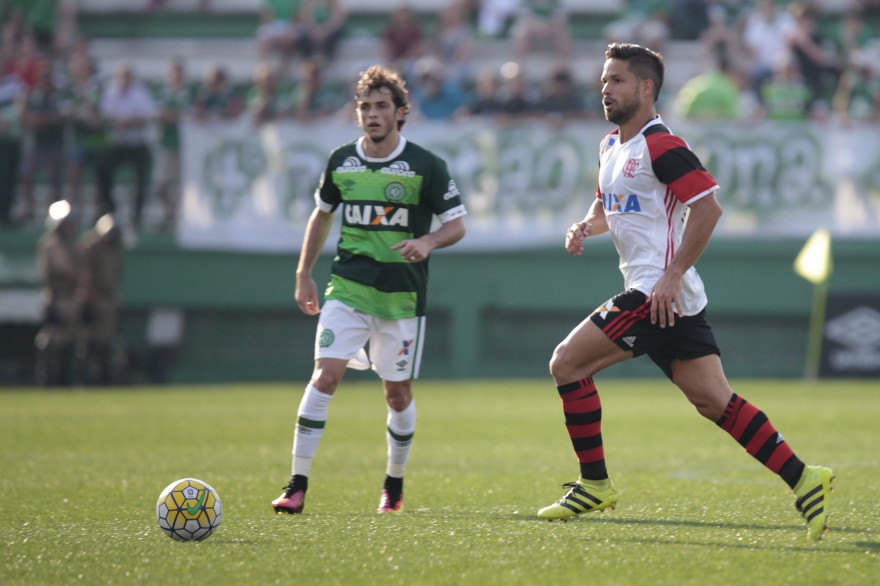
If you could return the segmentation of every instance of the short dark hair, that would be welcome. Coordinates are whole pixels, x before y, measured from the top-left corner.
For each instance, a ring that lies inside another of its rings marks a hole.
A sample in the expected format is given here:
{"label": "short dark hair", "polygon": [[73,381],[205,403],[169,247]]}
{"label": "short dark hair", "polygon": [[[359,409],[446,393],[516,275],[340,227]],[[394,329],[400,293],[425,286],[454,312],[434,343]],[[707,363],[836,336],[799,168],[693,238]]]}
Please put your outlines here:
{"label": "short dark hair", "polygon": [[[361,96],[365,96],[381,88],[387,88],[391,94],[396,109],[404,108],[404,116],[410,112],[410,106],[408,100],[408,91],[404,80],[397,72],[375,64],[366,71],[361,73],[356,88],[354,97],[356,102],[360,101]],[[398,122],[398,131],[402,128],[405,123],[405,119]]]}
{"label": "short dark hair", "polygon": [[662,54],[638,45],[626,43],[611,43],[605,53],[606,60],[613,58],[627,62],[629,71],[633,73],[639,81],[652,80],[654,87],[653,95],[655,103],[658,99],[660,90],[663,84],[665,71]]}

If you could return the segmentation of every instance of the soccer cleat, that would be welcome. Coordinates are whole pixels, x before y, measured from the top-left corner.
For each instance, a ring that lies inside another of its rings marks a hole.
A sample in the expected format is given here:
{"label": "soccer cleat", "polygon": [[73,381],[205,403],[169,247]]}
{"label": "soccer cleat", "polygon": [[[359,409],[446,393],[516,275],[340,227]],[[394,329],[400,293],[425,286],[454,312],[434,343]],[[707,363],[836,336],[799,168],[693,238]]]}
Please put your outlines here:
{"label": "soccer cleat", "polygon": [[[602,511],[615,508],[618,498],[617,492],[613,482],[610,478],[605,481],[591,481],[580,478],[577,482],[564,483],[562,488],[569,488],[568,492],[557,502],[547,507],[540,509],[536,515],[540,518],[550,520],[566,520],[587,512]],[[600,489],[596,484],[604,485]]]}
{"label": "soccer cleat", "polygon": [[377,510],[378,513],[386,514],[404,513],[403,493],[390,492],[387,488],[383,488],[378,509]]}
{"label": "soccer cleat", "polygon": [[276,513],[298,514],[302,512],[304,507],[304,502],[306,490],[297,484],[293,478],[290,482],[284,489],[284,492],[276,499],[272,501],[272,505]]}
{"label": "soccer cleat", "polygon": [[827,531],[827,520],[829,516],[829,508],[830,494],[833,490],[831,484],[836,478],[830,468],[818,466],[806,466],[802,477],[795,489],[796,500],[795,505],[798,511],[806,521],[808,526],[807,538],[816,541],[821,539],[822,535]]}

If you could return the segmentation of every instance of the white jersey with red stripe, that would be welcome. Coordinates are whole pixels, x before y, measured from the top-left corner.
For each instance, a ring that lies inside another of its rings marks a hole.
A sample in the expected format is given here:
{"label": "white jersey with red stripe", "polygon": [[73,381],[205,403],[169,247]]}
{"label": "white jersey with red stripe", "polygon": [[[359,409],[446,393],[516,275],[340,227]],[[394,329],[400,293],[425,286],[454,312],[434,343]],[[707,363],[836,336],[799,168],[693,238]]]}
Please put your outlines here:
{"label": "white jersey with red stripe", "polygon": [[[626,289],[636,289],[650,296],[656,283],[664,273],[681,243],[690,204],[716,191],[719,186],[682,139],[670,133],[659,116],[643,127],[639,133],[624,143],[620,143],[618,129],[605,137],[600,144],[600,165],[597,195],[602,201],[611,236],[620,256],[619,267],[624,276]],[[707,299],[703,284],[695,269],[691,266],[684,275],[679,314],[685,316],[696,315],[707,305]]]}

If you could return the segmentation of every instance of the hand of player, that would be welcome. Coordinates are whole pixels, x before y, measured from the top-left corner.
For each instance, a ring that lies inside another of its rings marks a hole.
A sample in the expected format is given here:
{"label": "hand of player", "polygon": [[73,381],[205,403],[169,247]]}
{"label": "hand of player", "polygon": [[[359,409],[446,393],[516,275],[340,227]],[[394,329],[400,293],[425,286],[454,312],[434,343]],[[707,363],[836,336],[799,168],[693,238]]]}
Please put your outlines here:
{"label": "hand of player", "polygon": [[433,247],[431,242],[426,236],[418,239],[404,240],[392,246],[390,250],[399,250],[401,257],[411,263],[416,263],[427,259]]}
{"label": "hand of player", "polygon": [[573,256],[581,256],[584,249],[583,240],[589,236],[589,232],[587,227],[587,223],[584,221],[572,225],[566,233],[565,242],[565,249]]}
{"label": "hand of player", "polygon": [[674,326],[675,315],[674,311],[681,307],[680,300],[680,296],[682,288],[682,277],[670,272],[666,272],[657,282],[652,290],[650,311],[652,324],[656,324],[659,322],[661,328],[665,328],[667,325]]}
{"label": "hand of player", "polygon": [[320,313],[320,303],[317,288],[314,280],[310,277],[298,278],[295,293],[295,299],[301,310],[307,315],[316,315]]}

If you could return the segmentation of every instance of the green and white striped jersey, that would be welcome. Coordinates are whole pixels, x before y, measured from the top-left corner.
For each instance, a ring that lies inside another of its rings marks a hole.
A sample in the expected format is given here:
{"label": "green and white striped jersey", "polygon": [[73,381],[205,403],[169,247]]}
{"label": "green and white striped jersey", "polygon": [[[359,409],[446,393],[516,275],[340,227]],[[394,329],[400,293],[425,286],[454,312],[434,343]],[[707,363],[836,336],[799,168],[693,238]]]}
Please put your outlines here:
{"label": "green and white striped jersey", "polygon": [[443,160],[427,150],[401,138],[398,146],[386,159],[367,158],[362,147],[363,137],[332,152],[315,196],[318,207],[329,214],[342,205],[342,231],[324,299],[335,299],[363,312],[385,319],[401,319],[425,315],[429,259],[418,263],[408,263],[392,246],[404,240],[418,238],[429,233],[434,214],[444,223],[466,214],[459,192]]}

